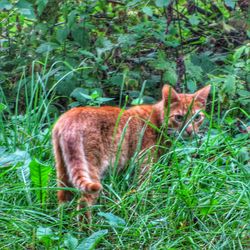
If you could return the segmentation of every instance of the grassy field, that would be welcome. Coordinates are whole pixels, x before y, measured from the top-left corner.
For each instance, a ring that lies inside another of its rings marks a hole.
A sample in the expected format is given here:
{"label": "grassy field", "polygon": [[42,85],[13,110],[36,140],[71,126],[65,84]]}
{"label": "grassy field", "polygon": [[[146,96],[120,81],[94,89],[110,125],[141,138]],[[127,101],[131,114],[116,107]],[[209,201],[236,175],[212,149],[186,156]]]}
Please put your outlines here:
{"label": "grassy field", "polygon": [[[172,147],[164,147],[164,154],[152,167],[150,174],[140,188],[133,177],[132,170],[139,167],[137,163],[131,163],[126,171],[118,175],[111,173],[103,180],[104,189],[97,204],[93,209],[93,223],[89,228],[81,230],[76,220],[77,213],[74,209],[76,200],[62,208],[57,206],[55,171],[50,137],[53,120],[56,116],[50,109],[54,94],[48,93],[38,84],[32,89],[25,89],[25,84],[19,83],[20,90],[24,90],[25,96],[25,111],[20,113],[20,95],[16,97],[15,111],[13,113],[1,92],[2,102],[0,109],[0,249],[163,249],[249,249],[250,244],[249,175],[249,135],[246,131],[246,124],[249,117],[245,111],[240,109],[233,109],[226,112],[218,111],[216,93],[212,101],[208,104],[210,108],[203,128],[204,132],[203,136],[197,139],[183,141],[181,137],[172,138]],[[237,121],[236,116],[243,118]],[[77,198],[78,192],[74,190]]]}

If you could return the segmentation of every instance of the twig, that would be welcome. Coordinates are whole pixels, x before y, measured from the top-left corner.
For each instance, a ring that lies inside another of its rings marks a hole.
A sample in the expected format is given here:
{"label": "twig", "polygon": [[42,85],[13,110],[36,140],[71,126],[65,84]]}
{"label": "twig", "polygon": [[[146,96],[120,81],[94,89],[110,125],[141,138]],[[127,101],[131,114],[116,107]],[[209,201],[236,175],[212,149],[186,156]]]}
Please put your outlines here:
{"label": "twig", "polygon": [[194,37],[187,40],[183,41],[183,45],[186,45],[193,42],[200,41],[198,40],[202,37],[200,36],[196,37]]}
{"label": "twig", "polygon": [[119,1],[113,0],[107,0],[108,3],[111,3],[121,5],[125,5],[125,3]]}
{"label": "twig", "polygon": [[[180,22],[179,12],[178,7],[178,0],[176,0],[176,7],[177,11],[178,25],[180,39],[181,45],[181,55],[180,55],[176,58],[177,70],[178,79],[176,85],[179,91],[181,88],[181,84],[183,76],[184,76],[184,81],[186,84],[186,73],[184,61],[184,50],[183,41],[182,28]],[[177,52],[178,54],[178,51]]]}

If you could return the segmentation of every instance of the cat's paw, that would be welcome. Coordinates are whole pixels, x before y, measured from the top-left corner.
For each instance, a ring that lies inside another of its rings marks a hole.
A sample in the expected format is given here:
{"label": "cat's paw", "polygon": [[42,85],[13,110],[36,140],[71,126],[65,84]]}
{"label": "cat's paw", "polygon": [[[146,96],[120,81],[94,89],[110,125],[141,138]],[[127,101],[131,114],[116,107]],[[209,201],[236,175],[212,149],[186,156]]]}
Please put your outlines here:
{"label": "cat's paw", "polygon": [[89,183],[85,184],[84,191],[88,193],[96,193],[101,191],[102,189],[102,185],[100,183],[96,182],[97,183]]}

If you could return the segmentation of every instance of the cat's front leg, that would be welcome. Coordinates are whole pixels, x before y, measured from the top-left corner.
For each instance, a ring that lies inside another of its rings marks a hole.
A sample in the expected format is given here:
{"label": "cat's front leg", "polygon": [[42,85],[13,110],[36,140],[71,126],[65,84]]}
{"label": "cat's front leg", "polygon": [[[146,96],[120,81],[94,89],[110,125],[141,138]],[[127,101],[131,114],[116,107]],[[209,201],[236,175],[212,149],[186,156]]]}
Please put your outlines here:
{"label": "cat's front leg", "polygon": [[139,167],[138,180],[140,185],[149,178],[150,178],[150,176],[153,164],[157,159],[158,153],[154,145],[152,147],[142,150],[139,155],[139,161],[138,159]]}
{"label": "cat's front leg", "polygon": [[91,207],[95,204],[96,201],[99,196],[99,193],[94,193],[90,194],[86,193],[83,193],[81,197],[78,201],[77,205],[77,209],[79,212],[78,218],[77,218],[79,222],[83,222],[83,223],[88,225],[92,223]]}

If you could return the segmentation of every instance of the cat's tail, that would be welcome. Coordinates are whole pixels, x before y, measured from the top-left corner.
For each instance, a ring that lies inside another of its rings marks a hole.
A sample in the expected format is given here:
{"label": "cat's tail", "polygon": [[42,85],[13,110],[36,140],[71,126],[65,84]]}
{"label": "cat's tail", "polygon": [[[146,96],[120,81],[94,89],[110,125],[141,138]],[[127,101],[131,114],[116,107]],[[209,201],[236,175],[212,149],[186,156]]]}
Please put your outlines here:
{"label": "cat's tail", "polygon": [[99,180],[99,176],[95,173],[97,169],[93,168],[87,160],[85,155],[83,143],[83,138],[76,134],[69,133],[69,134],[64,135],[59,139],[59,143],[61,148],[62,155],[67,169],[67,173],[70,181],[73,185],[75,187],[79,189],[83,192],[90,193],[94,193],[98,192],[102,189],[102,185],[101,185]]}

